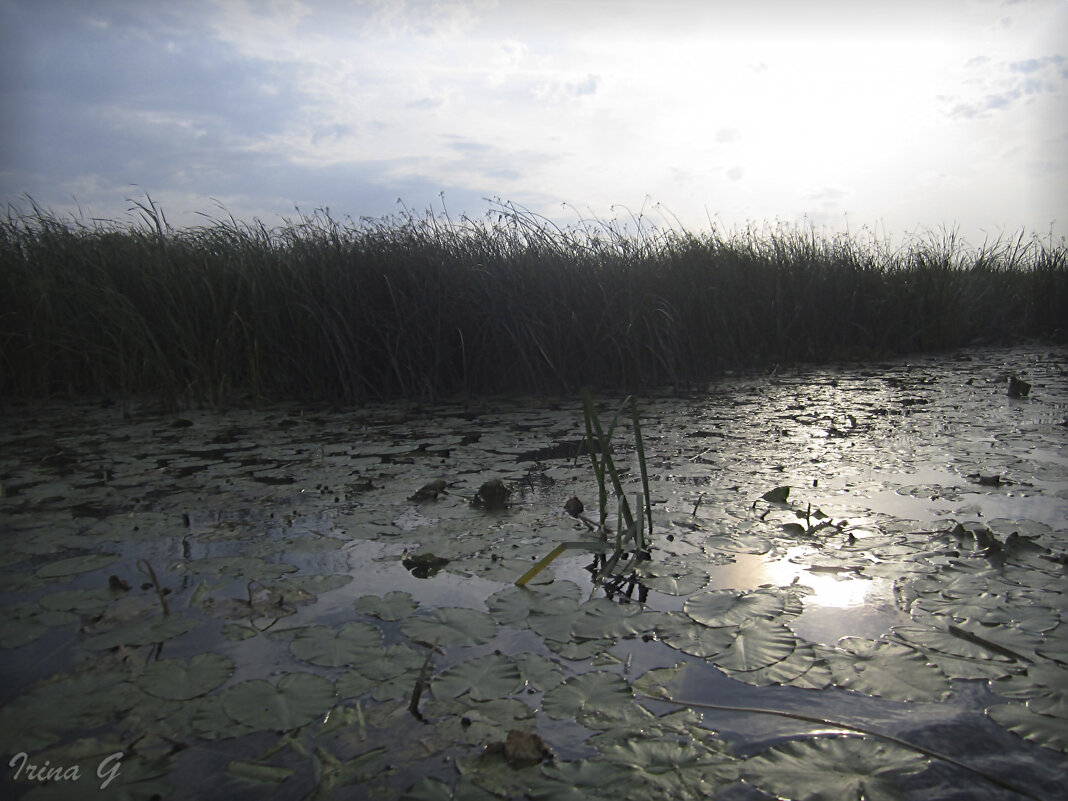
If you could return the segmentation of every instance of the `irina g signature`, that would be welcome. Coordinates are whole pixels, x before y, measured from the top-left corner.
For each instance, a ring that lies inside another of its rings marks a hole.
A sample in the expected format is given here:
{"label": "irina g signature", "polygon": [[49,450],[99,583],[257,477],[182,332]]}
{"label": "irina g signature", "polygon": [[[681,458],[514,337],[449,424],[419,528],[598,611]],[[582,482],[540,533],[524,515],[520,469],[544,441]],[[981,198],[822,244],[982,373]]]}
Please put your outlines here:
{"label": "irina g signature", "polygon": [[[20,780],[25,770],[25,780],[42,782],[51,781],[78,781],[81,777],[80,768],[76,765],[67,767],[51,765],[48,759],[41,766],[30,762],[27,752],[18,752],[9,762],[9,767],[15,767],[14,780]],[[96,777],[102,780],[99,789],[104,790],[120,773],[121,762],[124,752],[116,752],[101,760],[96,769]]]}

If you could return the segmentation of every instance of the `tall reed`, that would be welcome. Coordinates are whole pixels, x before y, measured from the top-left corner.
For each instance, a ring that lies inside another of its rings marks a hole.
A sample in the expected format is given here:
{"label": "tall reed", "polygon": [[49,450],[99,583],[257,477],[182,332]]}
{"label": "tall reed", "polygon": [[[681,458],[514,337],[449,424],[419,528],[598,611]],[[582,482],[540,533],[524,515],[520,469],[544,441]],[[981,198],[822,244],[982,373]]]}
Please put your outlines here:
{"label": "tall reed", "polygon": [[700,382],[727,368],[806,360],[871,357],[1029,338],[1064,339],[1068,307],[1066,244],[1031,237],[966,248],[951,234],[915,238],[901,246],[782,227],[696,233],[640,226],[634,233],[616,221],[585,220],[566,228],[505,202],[480,219],[425,213],[341,223],[322,210],[275,227],[209,218],[200,226],[174,230],[150,199],[134,224],[62,219],[34,205],[28,213],[11,208],[0,224],[0,395],[33,398],[91,393],[158,396],[184,402],[224,403],[241,398],[305,398],[348,402],[383,397],[431,398],[458,393],[574,392],[583,385],[623,391]]}

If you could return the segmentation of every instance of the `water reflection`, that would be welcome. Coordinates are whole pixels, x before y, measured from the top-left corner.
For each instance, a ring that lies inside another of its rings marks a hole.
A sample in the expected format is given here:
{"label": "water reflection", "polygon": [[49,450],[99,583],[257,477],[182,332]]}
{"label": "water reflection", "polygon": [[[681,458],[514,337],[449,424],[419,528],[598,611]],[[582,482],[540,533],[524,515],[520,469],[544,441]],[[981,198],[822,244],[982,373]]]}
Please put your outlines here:
{"label": "water reflection", "polygon": [[790,627],[799,635],[811,641],[832,644],[845,636],[877,637],[889,630],[890,626],[909,621],[894,605],[892,582],[884,578],[866,578],[848,569],[830,569],[811,565],[810,559],[819,553],[806,545],[788,549],[780,558],[749,554],[737,554],[735,563],[715,567],[710,570],[712,589],[728,588],[743,591],[754,590],[767,585],[778,587],[796,584],[809,588],[812,592],[803,598],[804,611],[801,616],[789,622]]}

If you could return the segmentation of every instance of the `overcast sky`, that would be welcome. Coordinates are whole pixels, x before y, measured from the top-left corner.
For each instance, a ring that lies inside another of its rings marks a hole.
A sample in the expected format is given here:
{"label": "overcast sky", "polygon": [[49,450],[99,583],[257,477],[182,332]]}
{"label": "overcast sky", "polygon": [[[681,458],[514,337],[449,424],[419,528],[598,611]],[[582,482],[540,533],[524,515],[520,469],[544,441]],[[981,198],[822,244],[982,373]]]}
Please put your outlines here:
{"label": "overcast sky", "polygon": [[705,0],[0,0],[0,200],[16,204],[25,193],[52,210],[119,219],[147,191],[175,225],[201,224],[200,213],[273,223],[326,206],[337,219],[395,214],[398,198],[415,211],[446,204],[451,214],[481,215],[489,198],[502,198],[564,222],[586,215],[670,214],[692,231],[806,219],[822,230],[873,228],[888,234],[956,226],[969,242],[1021,229],[1064,236],[1068,227],[1068,8],[1066,0],[821,1]]}

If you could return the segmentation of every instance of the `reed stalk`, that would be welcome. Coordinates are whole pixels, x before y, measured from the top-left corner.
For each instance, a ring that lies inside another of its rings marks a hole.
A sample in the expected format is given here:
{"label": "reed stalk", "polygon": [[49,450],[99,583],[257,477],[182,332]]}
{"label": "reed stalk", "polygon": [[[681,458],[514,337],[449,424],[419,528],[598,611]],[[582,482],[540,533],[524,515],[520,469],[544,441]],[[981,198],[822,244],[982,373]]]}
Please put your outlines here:
{"label": "reed stalk", "polygon": [[973,345],[1068,340],[1068,263],[1064,241],[1020,236],[969,247],[952,232],[915,237],[898,247],[859,235],[822,236],[805,229],[766,226],[727,233],[652,228],[639,213],[627,221],[584,219],[564,227],[510,203],[499,203],[482,219],[427,213],[340,222],[322,210],[276,226],[207,217],[201,226],[174,230],[151,198],[134,205],[132,223],[60,218],[32,203],[0,220],[0,397],[35,398],[86,395],[156,396],[174,403],[223,404],[250,400],[311,399],[345,403],[396,397],[431,399],[459,394],[572,393],[584,385],[613,393],[700,385],[728,369],[816,360],[872,359]]}

